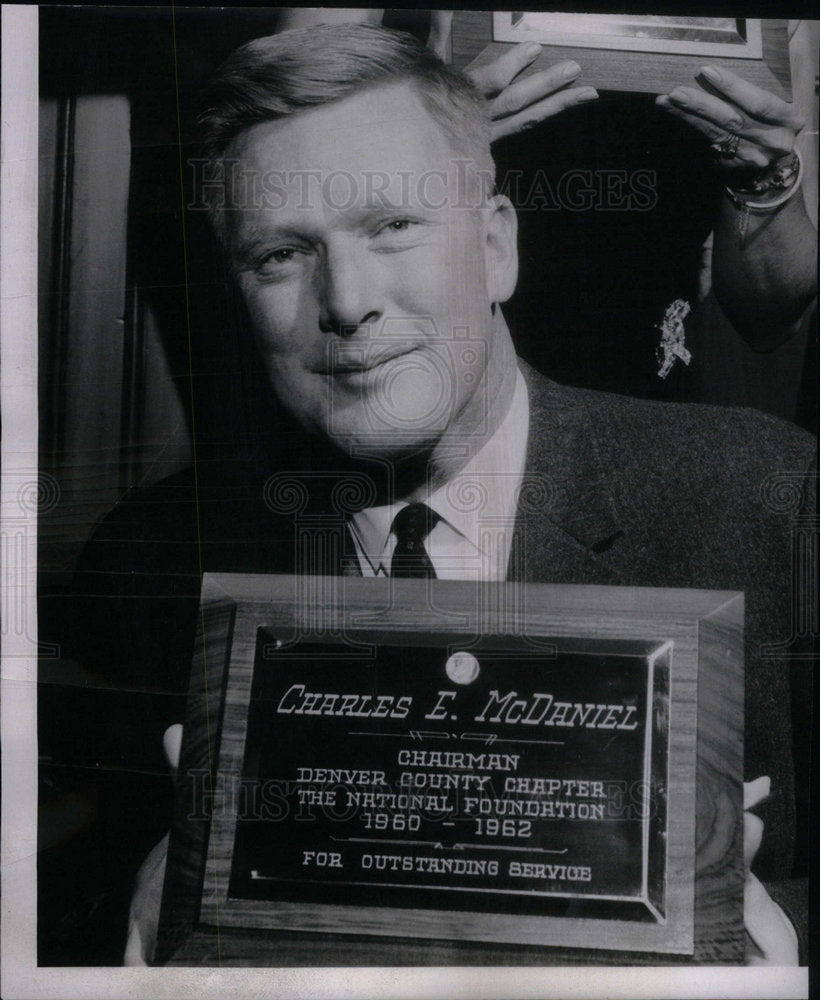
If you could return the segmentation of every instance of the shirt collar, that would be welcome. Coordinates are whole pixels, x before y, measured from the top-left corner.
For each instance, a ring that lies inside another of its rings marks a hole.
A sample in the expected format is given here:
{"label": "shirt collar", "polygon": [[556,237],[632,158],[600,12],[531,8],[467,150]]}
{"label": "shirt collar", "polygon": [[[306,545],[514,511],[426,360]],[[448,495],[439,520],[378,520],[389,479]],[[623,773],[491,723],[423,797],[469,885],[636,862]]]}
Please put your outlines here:
{"label": "shirt collar", "polygon": [[[453,478],[421,501],[438,513],[442,520],[463,536],[479,551],[479,508],[481,523],[513,521],[516,513],[518,492],[524,472],[529,420],[529,404],[526,384],[519,370],[511,404],[500,425],[490,439]],[[393,504],[368,508],[352,515],[351,527],[359,547],[375,573],[383,565],[390,536],[390,529],[396,514],[410,502],[403,499]]]}

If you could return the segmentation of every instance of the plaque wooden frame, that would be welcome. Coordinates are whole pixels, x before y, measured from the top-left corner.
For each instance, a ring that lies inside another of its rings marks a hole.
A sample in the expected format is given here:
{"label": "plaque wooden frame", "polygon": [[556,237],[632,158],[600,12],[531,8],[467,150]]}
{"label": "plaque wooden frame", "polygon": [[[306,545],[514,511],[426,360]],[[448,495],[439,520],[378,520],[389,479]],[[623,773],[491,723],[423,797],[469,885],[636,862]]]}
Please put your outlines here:
{"label": "plaque wooden frame", "polygon": [[[786,100],[791,100],[791,78],[788,48],[787,21],[775,19],[762,19],[760,23],[762,39],[762,58],[750,58],[688,55],[679,53],[655,52],[543,44],[541,53],[521,76],[543,70],[558,62],[573,59],[582,66],[582,74],[572,85],[593,85],[600,90],[665,94],[678,85],[691,85],[701,66],[707,63],[725,67],[738,75]],[[452,36],[452,62],[460,70],[475,60],[477,66],[485,65],[508,49],[512,43],[493,40],[493,11],[459,11],[454,16]]]}
{"label": "plaque wooden frame", "polygon": [[[450,581],[378,580],[349,577],[302,577],[207,573],[204,580],[155,962],[182,965],[222,965],[597,964],[742,963],[744,946],[742,834],[743,690],[743,595],[734,592],[544,584],[475,584]],[[228,890],[238,806],[235,796],[224,794],[231,776],[242,772],[259,627],[372,636],[374,644],[394,630],[459,634],[506,632],[600,644],[612,640],[671,644],[666,837],[667,906],[664,919],[653,925],[617,920],[291,902],[264,903],[232,899]]]}

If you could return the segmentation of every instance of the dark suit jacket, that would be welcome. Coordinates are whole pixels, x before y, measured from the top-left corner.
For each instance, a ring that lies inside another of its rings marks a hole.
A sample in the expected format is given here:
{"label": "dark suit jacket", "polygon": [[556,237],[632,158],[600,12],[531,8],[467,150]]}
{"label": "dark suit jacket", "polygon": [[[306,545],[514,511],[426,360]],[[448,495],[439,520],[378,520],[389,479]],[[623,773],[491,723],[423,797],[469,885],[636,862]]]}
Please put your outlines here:
{"label": "dark suit jacket", "polygon": [[[761,878],[784,879],[791,875],[795,825],[793,689],[802,708],[799,737],[808,732],[808,659],[802,677],[786,657],[765,655],[763,647],[792,639],[794,612],[801,595],[793,592],[792,556],[797,516],[814,510],[813,438],[796,428],[756,411],[652,402],[559,386],[523,365],[530,396],[530,428],[526,466],[508,577],[533,581],[742,590],[746,592],[746,779],[768,774],[772,780],[772,796],[760,810],[766,833],[755,867]],[[328,491],[339,478],[332,470],[303,471],[299,453],[272,479],[265,461],[200,462],[196,482],[188,472],[128,495],[102,524],[84,552],[74,590],[75,655],[92,671],[116,674],[121,684],[185,694],[190,663],[201,569],[215,571],[280,572],[356,572],[342,517],[325,519],[323,530],[339,530],[339,545],[348,555],[332,565],[298,566],[293,524],[308,525],[310,512],[327,511]],[[181,697],[146,722],[146,739],[158,741],[166,725],[181,718]],[[800,789],[808,788],[808,771],[798,767]]]}

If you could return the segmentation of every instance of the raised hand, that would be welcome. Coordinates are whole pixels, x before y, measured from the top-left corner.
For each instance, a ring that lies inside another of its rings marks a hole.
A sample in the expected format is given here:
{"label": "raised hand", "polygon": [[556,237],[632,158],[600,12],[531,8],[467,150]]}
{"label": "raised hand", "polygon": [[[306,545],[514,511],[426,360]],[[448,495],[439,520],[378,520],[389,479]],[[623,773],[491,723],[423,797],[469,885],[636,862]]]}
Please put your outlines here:
{"label": "raised hand", "polygon": [[580,74],[581,68],[575,61],[565,61],[516,81],[516,77],[538,57],[541,47],[536,43],[521,43],[488,64],[479,68],[466,67],[465,72],[482,93],[492,99],[489,104],[492,121],[491,141],[532,127],[542,121],[576,105],[594,100],[599,96],[594,87],[573,87],[569,86]]}
{"label": "raised hand", "polygon": [[[533,42],[516,45],[488,64],[480,67],[470,63],[463,71],[490,101],[489,107],[492,120],[491,141],[532,127],[570,107],[596,99],[598,94],[594,87],[574,87],[568,86],[581,74],[581,68],[575,61],[565,61],[520,80],[515,80],[540,54],[541,46]],[[443,59],[447,56],[452,25],[453,11],[442,10],[431,12],[431,26],[427,45]]]}
{"label": "raised hand", "polygon": [[707,65],[701,68],[696,87],[677,86],[668,94],[655,99],[658,106],[691,125],[710,140],[721,165],[729,172],[739,175],[764,172],[793,151],[796,136],[804,126],[804,122],[792,105],[726,69]]}

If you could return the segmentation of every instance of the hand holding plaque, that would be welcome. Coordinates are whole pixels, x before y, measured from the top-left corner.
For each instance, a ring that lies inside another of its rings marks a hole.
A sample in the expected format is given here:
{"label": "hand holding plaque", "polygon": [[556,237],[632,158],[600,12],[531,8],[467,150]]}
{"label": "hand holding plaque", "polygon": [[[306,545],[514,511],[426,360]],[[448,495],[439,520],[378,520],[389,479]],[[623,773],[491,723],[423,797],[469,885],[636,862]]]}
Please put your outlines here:
{"label": "hand holding plaque", "polygon": [[[491,141],[496,141],[501,138],[533,127],[542,121],[576,105],[595,100],[599,95],[592,86],[575,87],[574,83],[581,72],[581,67],[573,60],[561,60],[548,68],[523,76],[541,54],[541,46],[535,42],[522,42],[501,53],[490,62],[466,65],[463,71],[488,100],[492,124]],[[431,11],[431,29],[427,45],[442,58],[446,58],[451,43],[453,11]]]}
{"label": "hand holding plaque", "polygon": [[716,150],[734,136],[738,139],[718,161],[726,172],[735,176],[765,171],[793,151],[795,140],[805,123],[793,105],[725,68],[704,66],[697,77],[698,87],[680,85],[656,99],[656,105],[684,121],[715,144]]}
{"label": "hand holding plaque", "polygon": [[597,89],[589,86],[575,87],[573,83],[582,71],[579,64],[571,60],[563,61],[520,79],[516,79],[540,54],[540,46],[535,43],[523,43],[512,48],[486,65],[468,66],[464,70],[481,92],[490,99],[490,112],[492,120],[492,141],[533,127],[542,121],[579,104],[595,100],[598,96]]}
{"label": "hand holding plaque", "polygon": [[746,954],[746,965],[768,965],[793,966],[798,964],[798,942],[796,932],[780,906],[771,897],[750,869],[761,842],[764,824],[751,810],[768,797],[770,790],[770,779],[765,776],[744,784],[744,862],[746,874],[744,889],[744,923],[747,935]]}

